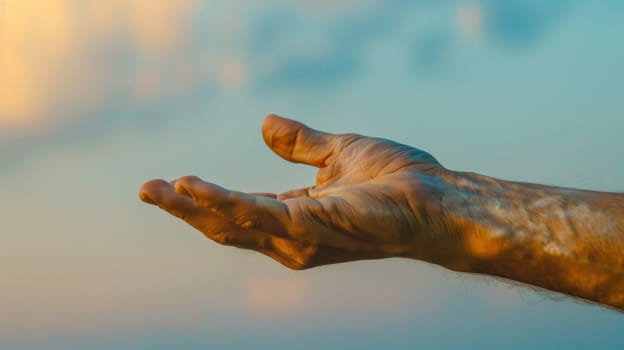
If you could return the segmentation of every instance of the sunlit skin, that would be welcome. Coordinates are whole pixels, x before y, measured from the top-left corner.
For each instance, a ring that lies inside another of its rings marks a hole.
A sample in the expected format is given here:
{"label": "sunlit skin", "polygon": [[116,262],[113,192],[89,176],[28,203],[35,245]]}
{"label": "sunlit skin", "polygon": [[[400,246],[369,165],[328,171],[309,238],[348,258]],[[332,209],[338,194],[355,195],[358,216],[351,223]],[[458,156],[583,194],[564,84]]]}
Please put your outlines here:
{"label": "sunlit skin", "polygon": [[153,204],[182,219],[211,239],[222,244],[258,251],[290,268],[299,270],[329,264],[359,260],[398,257],[417,259],[440,265],[452,270],[493,275],[534,285],[624,310],[624,194],[604,193],[505,181],[476,174],[453,171],[445,168],[427,152],[388,140],[352,134],[331,134],[315,130],[293,120],[271,115],[264,120],[262,132],[265,143],[277,154],[288,161],[319,167],[315,185],[278,194],[237,192],[188,175],[173,181],[153,180],[143,185],[139,194],[143,201]]}

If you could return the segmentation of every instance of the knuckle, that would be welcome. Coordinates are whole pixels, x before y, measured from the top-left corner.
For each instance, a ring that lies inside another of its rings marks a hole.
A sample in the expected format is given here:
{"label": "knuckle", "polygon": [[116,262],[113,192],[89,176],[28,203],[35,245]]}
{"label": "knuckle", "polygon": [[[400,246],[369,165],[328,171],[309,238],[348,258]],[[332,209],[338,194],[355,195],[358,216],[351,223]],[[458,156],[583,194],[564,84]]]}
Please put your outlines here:
{"label": "knuckle", "polygon": [[315,265],[316,262],[318,257],[318,250],[319,252],[318,246],[314,245],[309,245],[300,251],[297,261],[305,268],[308,268]]}
{"label": "knuckle", "polygon": [[272,239],[270,236],[262,236],[258,239],[257,244],[257,249],[259,250],[270,251],[274,251],[275,249]]}
{"label": "knuckle", "polygon": [[168,212],[172,215],[184,221],[189,221],[189,215],[186,211],[179,209],[175,208],[173,209],[169,209]]}
{"label": "knuckle", "polygon": [[218,243],[222,245],[232,245],[233,243],[232,235],[227,232],[216,232],[211,235],[211,239]]}
{"label": "knuckle", "polygon": [[184,186],[189,185],[191,185],[199,181],[199,178],[196,176],[183,176],[176,181],[176,183]]}

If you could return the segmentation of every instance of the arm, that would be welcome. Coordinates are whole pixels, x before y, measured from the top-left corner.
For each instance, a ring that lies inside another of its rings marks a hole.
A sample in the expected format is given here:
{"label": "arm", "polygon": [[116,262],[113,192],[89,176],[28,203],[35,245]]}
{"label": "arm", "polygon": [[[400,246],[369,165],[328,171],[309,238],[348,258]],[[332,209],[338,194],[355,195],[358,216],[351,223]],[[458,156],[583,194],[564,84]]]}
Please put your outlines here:
{"label": "arm", "polygon": [[388,140],[352,134],[330,134],[315,130],[295,121],[275,116],[265,118],[262,130],[265,143],[279,156],[289,161],[314,166],[319,169],[314,185],[277,194],[265,193],[247,193],[230,190],[194,177],[184,177],[174,181],[154,180],[144,184],[139,195],[143,201],[153,204],[182,219],[211,239],[221,244],[257,251],[292,269],[305,269],[322,265],[358,260],[404,257],[427,261],[453,270],[500,276],[604,304],[624,310],[624,195],[585,191],[503,181],[475,174],[456,172],[445,168],[427,152]]}
{"label": "arm", "polygon": [[470,261],[465,261],[463,266],[457,266],[458,270],[499,276],[624,309],[624,194],[605,193],[553,187],[532,184],[504,181],[470,173],[454,173],[452,184],[443,200],[449,219],[460,228]]}

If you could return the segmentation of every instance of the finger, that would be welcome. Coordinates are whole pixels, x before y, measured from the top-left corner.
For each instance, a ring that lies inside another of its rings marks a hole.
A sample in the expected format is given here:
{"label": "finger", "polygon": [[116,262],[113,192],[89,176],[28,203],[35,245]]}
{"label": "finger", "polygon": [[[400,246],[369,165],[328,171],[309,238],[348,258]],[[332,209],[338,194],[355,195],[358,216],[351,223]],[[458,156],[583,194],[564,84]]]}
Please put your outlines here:
{"label": "finger", "polygon": [[185,191],[184,188],[175,185],[178,180],[173,180],[169,182],[170,184],[178,194],[185,196],[192,199],[192,195],[188,192]]}
{"label": "finger", "polygon": [[310,128],[299,122],[274,115],[270,115],[265,118],[262,127],[263,138],[266,144],[277,154],[281,157],[289,161],[297,163],[303,163],[319,167],[325,167],[327,161],[336,151],[340,140],[340,136],[322,132]]}
{"label": "finger", "polygon": [[281,236],[286,236],[289,217],[286,206],[275,199],[265,196],[256,196],[247,193],[229,190],[212,183],[206,182],[197,177],[187,176],[175,181],[175,192],[189,194],[193,201],[199,205],[221,215],[244,228],[254,229]]}
{"label": "finger", "polygon": [[200,206],[207,208],[223,213],[230,210],[243,209],[244,207],[253,205],[256,197],[250,194],[229,190],[218,185],[204,181],[200,178],[195,176],[185,176],[171,182],[177,193],[190,197]]}
{"label": "finger", "polygon": [[158,206],[173,215],[186,220],[198,215],[201,208],[194,203],[190,198],[181,195],[175,192],[174,188],[170,183],[163,180],[151,180],[143,185],[140,191],[140,197],[144,202]]}
{"label": "finger", "polygon": [[162,180],[152,180],[141,187],[140,197],[148,203],[156,205],[173,215],[182,219],[192,226],[200,231],[207,237],[221,244],[234,246],[242,248],[258,250],[264,250],[270,248],[270,237],[254,230],[247,230],[215,213],[207,209],[196,204],[190,197],[176,192],[172,184]]}
{"label": "finger", "polygon": [[158,180],[154,179],[156,180],[151,180],[147,182],[142,185],[139,191],[139,198],[144,202],[151,205],[158,205],[150,198],[150,194],[155,191],[158,186],[160,185],[159,182],[165,180]]}
{"label": "finger", "polygon": [[214,213],[218,213],[228,220],[244,228],[260,231],[283,239],[314,244],[323,243],[340,247],[357,245],[350,236],[339,234],[328,223],[332,221],[327,216],[339,216],[341,211],[337,210],[331,214],[326,213],[320,202],[308,197],[300,197],[288,199],[283,202],[271,198],[254,196],[246,193],[229,190],[214,184],[206,182],[197,177],[191,176],[186,176],[175,181],[176,192],[190,194],[194,202]]}

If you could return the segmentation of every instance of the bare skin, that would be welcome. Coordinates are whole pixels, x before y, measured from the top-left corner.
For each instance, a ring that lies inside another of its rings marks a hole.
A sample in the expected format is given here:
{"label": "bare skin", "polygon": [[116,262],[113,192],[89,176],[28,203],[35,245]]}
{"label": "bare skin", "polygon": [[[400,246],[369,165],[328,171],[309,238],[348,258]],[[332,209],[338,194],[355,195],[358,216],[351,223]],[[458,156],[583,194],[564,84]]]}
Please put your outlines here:
{"label": "bare skin", "polygon": [[182,219],[211,239],[222,244],[259,251],[291,269],[304,269],[323,265],[357,260],[402,257],[427,261],[456,271],[488,274],[526,283],[624,310],[624,194],[595,192],[505,181],[475,174],[452,171],[445,168],[427,152],[387,140],[352,134],[335,135],[318,131],[292,120],[270,115],[265,119],[262,129],[264,140],[273,151],[286,160],[318,167],[316,183],[310,187],[288,191],[280,194],[239,192],[226,189],[195,177],[183,177],[174,181],[152,180],[143,185],[139,194],[143,201],[153,204]]}

